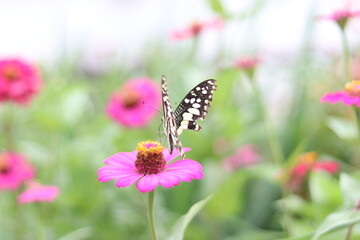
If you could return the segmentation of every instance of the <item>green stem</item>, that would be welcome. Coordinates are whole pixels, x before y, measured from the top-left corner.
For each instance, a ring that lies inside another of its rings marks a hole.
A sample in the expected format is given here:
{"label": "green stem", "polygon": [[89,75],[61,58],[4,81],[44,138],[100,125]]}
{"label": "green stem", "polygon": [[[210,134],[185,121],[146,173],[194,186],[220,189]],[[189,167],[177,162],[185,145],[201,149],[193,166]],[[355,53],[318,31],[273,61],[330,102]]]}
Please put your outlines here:
{"label": "green stem", "polygon": [[45,228],[44,221],[43,217],[44,219],[43,209],[41,207],[40,203],[34,203],[36,212],[34,215],[37,216],[37,236],[39,240],[46,240]]}
{"label": "green stem", "polygon": [[343,51],[343,77],[345,81],[346,82],[351,81],[350,66],[350,52],[348,43],[346,35],[345,28],[341,28],[342,47]]}
{"label": "green stem", "polygon": [[155,194],[154,190],[150,192],[149,191],[148,198],[148,218],[151,232],[152,238],[154,240],[158,240],[155,227],[154,216],[154,194]]}
{"label": "green stem", "polygon": [[280,166],[280,163],[284,162],[284,158],[279,138],[276,133],[273,127],[269,118],[268,118],[264,103],[260,93],[260,91],[254,79],[250,79],[250,80],[252,84],[256,99],[261,112],[262,117],[264,122],[266,132],[271,153],[274,163],[278,166]]}
{"label": "green stem", "polygon": [[2,129],[5,142],[4,144],[5,148],[5,150],[10,151],[16,150],[15,149],[13,135],[13,126],[12,128],[13,120],[13,106],[9,105],[8,107],[4,109],[5,111],[4,117],[3,120],[3,124]]}
{"label": "green stem", "polygon": [[[357,132],[358,134],[357,139],[357,143],[355,147],[356,150],[357,148],[358,156],[358,160],[354,161],[357,163],[360,159],[360,109],[358,107],[354,107],[355,119],[357,127]],[[359,164],[355,164],[357,165]]]}
{"label": "green stem", "polygon": [[354,224],[350,224],[352,225],[349,225],[346,236],[344,240],[350,240],[351,238],[352,230],[354,226]]}

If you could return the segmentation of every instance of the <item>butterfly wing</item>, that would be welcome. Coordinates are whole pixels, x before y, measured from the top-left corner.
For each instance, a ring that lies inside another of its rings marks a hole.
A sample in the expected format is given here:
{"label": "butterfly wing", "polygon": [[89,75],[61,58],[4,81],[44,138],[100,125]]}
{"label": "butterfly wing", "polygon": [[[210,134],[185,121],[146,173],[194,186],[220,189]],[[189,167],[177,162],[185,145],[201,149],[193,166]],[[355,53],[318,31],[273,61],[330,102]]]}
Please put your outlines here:
{"label": "butterfly wing", "polygon": [[176,122],[176,119],[174,113],[172,109],[170,100],[168,95],[168,91],[167,84],[164,74],[162,77],[161,85],[162,97],[162,103],[164,116],[162,117],[164,131],[169,145],[169,151],[171,155],[174,149],[174,148],[178,148],[183,159],[186,158],[182,149],[182,145],[178,137]]}
{"label": "butterfly wing", "polygon": [[217,87],[215,84],[216,80],[212,79],[208,79],[200,83],[191,90],[184,98],[180,103],[176,109],[174,113],[177,130],[177,134],[180,135],[183,129],[188,129],[198,131],[202,128],[195,122],[197,119],[204,120],[210,106],[211,102],[213,99],[213,94]]}

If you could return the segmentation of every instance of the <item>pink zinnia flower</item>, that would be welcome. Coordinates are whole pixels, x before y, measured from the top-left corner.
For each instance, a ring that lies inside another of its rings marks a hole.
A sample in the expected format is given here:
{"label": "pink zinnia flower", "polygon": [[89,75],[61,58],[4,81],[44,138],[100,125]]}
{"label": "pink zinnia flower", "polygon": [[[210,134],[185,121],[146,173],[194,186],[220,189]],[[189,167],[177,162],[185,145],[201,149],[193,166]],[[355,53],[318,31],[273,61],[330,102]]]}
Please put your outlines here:
{"label": "pink zinnia flower", "polygon": [[318,19],[321,19],[333,21],[337,23],[341,28],[343,28],[345,27],[348,20],[349,19],[355,17],[359,17],[360,15],[360,10],[353,11],[349,9],[344,9],[342,10],[338,10],[333,12],[333,13],[326,15],[319,16]]}
{"label": "pink zinnia flower", "polygon": [[197,36],[202,32],[207,29],[219,29],[223,27],[223,22],[220,18],[216,18],[209,21],[202,21],[204,22],[197,21],[193,22],[190,26],[184,29],[174,30],[174,31],[170,33],[170,38],[174,40],[181,40],[186,39]]}
{"label": "pink zinnia flower", "polygon": [[243,70],[247,75],[250,79],[252,79],[254,75],[256,68],[260,62],[261,61],[260,58],[256,57],[250,57],[246,58],[241,58],[235,59],[233,63],[233,67],[236,69]]}
{"label": "pink zinnia flower", "polygon": [[10,152],[6,152],[4,153],[0,153],[0,190],[15,190],[25,181],[30,179],[34,177],[35,173],[33,168],[27,161],[25,157],[19,154],[14,153]]}
{"label": "pink zinnia flower", "polygon": [[257,67],[257,66],[260,62],[260,58],[256,57],[250,57],[246,58],[241,58],[235,59],[233,64],[234,68],[246,70],[253,69]]}
{"label": "pink zinnia flower", "polygon": [[0,101],[12,101],[21,104],[27,104],[37,92],[38,92],[42,82],[39,75],[38,70],[35,66],[22,60],[18,59],[4,59],[0,61]]}
{"label": "pink zinnia flower", "polygon": [[237,149],[235,153],[232,155],[228,157],[223,160],[222,164],[225,170],[229,171],[233,171],[241,167],[246,167],[255,164],[259,162],[260,155],[254,145],[244,145]]}
{"label": "pink zinnia flower", "polygon": [[55,200],[58,196],[60,192],[59,188],[55,186],[51,186],[43,185],[36,181],[30,181],[28,184],[27,189],[18,196],[17,199],[18,203],[23,204],[35,202],[51,202]]}
{"label": "pink zinnia flower", "polygon": [[118,123],[126,127],[145,127],[148,123],[157,113],[156,109],[160,108],[160,91],[158,86],[151,80],[147,78],[136,78],[138,79],[133,79],[125,83],[122,88],[118,90],[113,94],[108,103],[106,111],[109,116]]}
{"label": "pink zinnia flower", "polygon": [[[170,162],[181,154],[179,152],[176,148],[172,154],[157,141],[145,141],[139,143],[136,151],[130,152],[123,152],[113,155],[105,160],[104,163],[109,165],[100,168],[98,171],[99,181],[104,182],[111,180],[116,179],[116,187],[126,187],[134,183],[140,192],[149,192],[154,190],[159,185],[169,188],[177,185],[182,181],[189,182],[193,179],[202,179],[203,175],[201,164],[191,159],[184,159],[175,161],[171,163]],[[188,148],[184,148],[185,152],[191,150]]]}
{"label": "pink zinnia flower", "polygon": [[360,80],[354,80],[352,81],[347,83],[343,91],[337,91],[325,94],[321,99],[321,102],[328,102],[333,104],[339,102],[341,102],[346,105],[355,105],[360,108]]}
{"label": "pink zinnia flower", "polygon": [[313,171],[324,171],[330,174],[335,174],[340,170],[340,166],[337,162],[331,161],[321,161],[317,162],[318,155],[314,152],[309,152],[299,156],[297,164],[291,168],[288,174],[287,178],[286,187],[290,189],[294,192],[302,196],[307,195],[304,189],[304,185],[308,178],[309,174]]}

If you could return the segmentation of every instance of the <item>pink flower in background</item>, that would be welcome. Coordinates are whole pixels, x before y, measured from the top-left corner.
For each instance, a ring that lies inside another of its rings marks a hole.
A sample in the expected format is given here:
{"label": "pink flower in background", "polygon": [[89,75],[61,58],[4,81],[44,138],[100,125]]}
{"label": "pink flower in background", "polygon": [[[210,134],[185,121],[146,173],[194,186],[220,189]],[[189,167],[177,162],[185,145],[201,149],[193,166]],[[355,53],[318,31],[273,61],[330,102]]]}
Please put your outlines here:
{"label": "pink flower in background", "polygon": [[257,66],[260,62],[260,58],[256,57],[250,57],[246,58],[241,58],[235,59],[233,64],[234,68],[246,70],[253,69],[257,67]]}
{"label": "pink flower in background", "polygon": [[333,12],[333,13],[326,15],[319,16],[318,19],[328,20],[336,22],[341,28],[344,28],[346,25],[349,19],[355,17],[359,17],[360,15],[360,10],[358,10],[342,9],[343,10],[338,10]]}
{"label": "pink flower in background", "polygon": [[306,188],[304,185],[306,182],[310,173],[313,171],[324,171],[330,174],[336,174],[340,169],[340,164],[334,161],[325,160],[327,161],[321,161],[317,162],[318,156],[316,152],[309,152],[300,155],[297,160],[297,164],[291,168],[288,174],[285,186],[293,192],[299,195],[303,196],[307,196]]}
{"label": "pink flower in background", "polygon": [[0,153],[0,190],[15,190],[20,187],[23,182],[32,178],[35,176],[35,172],[33,168],[27,161],[25,157],[19,154],[10,152]]}
{"label": "pink flower in background", "polygon": [[[121,152],[111,156],[104,161],[107,166],[102,167],[98,170],[99,182],[105,182],[111,180],[116,179],[116,186],[123,188],[135,183],[140,192],[149,192],[154,190],[159,185],[169,188],[177,185],[182,181],[189,182],[193,179],[202,179],[203,175],[201,164],[191,159],[183,159],[168,163],[180,155],[179,151],[177,149],[171,154],[158,141],[145,141],[139,143],[136,151],[130,152]],[[185,152],[190,151],[189,147],[184,149]]]}
{"label": "pink flower in background", "polygon": [[252,145],[244,145],[237,149],[235,153],[232,155],[226,158],[222,161],[222,164],[225,170],[229,171],[233,171],[241,167],[246,167],[251,165],[256,164],[259,162],[260,156],[256,148],[256,146]]}
{"label": "pink flower in background", "polygon": [[321,99],[321,102],[328,102],[332,104],[339,102],[341,102],[346,105],[355,105],[360,108],[360,80],[354,80],[352,81],[347,83],[343,91],[337,91],[325,94]]}
{"label": "pink flower in background", "polygon": [[260,58],[256,57],[249,57],[245,58],[239,58],[235,60],[234,59],[233,67],[236,69],[243,70],[250,80],[253,79],[253,78],[256,68],[260,62]]}
{"label": "pink flower in background", "polygon": [[18,203],[23,204],[35,202],[51,202],[55,200],[58,196],[60,192],[59,188],[55,186],[51,186],[43,185],[39,183],[36,181],[31,181],[26,185],[28,185],[26,190],[20,194],[17,198]]}
{"label": "pink flower in background", "polygon": [[170,38],[174,40],[181,40],[190,38],[198,36],[199,34],[205,30],[210,29],[218,29],[222,28],[224,23],[221,19],[217,18],[207,21],[201,21],[203,22],[198,21],[194,22],[188,27],[183,29],[175,30],[174,31],[170,33]]}
{"label": "pink flower in background", "polygon": [[160,100],[161,100],[159,87],[153,81],[148,78],[136,78],[128,81],[118,90],[112,95],[108,103],[106,110],[107,114],[115,121],[121,125],[128,127],[142,127],[146,126],[149,122],[157,113],[156,109],[160,108]]}
{"label": "pink flower in background", "polygon": [[360,16],[360,10],[353,11],[348,9],[342,9],[344,10],[339,10],[335,11],[332,13],[327,15],[323,15],[318,17],[320,19],[329,20],[339,22],[337,21],[342,21],[342,20]]}
{"label": "pink flower in background", "polygon": [[12,101],[21,104],[27,104],[32,98],[39,90],[42,82],[39,75],[38,70],[35,66],[22,60],[18,59],[2,59],[0,62],[0,102],[5,101]]}

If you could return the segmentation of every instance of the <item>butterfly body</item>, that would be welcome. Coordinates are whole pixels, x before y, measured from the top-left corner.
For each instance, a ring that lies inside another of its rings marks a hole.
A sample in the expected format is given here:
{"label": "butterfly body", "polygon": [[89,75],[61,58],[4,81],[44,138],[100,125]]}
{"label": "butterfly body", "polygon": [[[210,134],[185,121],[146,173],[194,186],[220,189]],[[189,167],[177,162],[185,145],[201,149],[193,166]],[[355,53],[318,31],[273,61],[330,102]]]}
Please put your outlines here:
{"label": "butterfly body", "polygon": [[175,112],[173,112],[168,94],[167,82],[164,76],[162,76],[161,86],[162,96],[162,102],[164,115],[162,119],[164,130],[169,146],[170,153],[173,153],[174,148],[178,148],[183,159],[185,157],[179,137],[184,129],[188,129],[198,131],[202,128],[195,122],[197,119],[204,120],[211,102],[213,98],[213,94],[217,87],[215,84],[216,80],[210,79],[203,81],[193,88],[184,98],[176,108]]}

